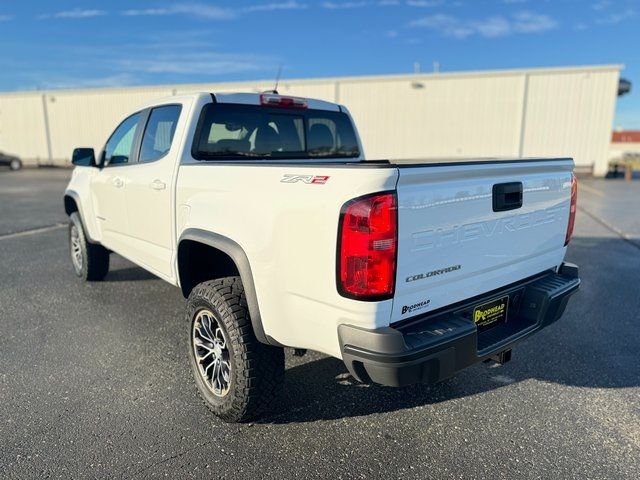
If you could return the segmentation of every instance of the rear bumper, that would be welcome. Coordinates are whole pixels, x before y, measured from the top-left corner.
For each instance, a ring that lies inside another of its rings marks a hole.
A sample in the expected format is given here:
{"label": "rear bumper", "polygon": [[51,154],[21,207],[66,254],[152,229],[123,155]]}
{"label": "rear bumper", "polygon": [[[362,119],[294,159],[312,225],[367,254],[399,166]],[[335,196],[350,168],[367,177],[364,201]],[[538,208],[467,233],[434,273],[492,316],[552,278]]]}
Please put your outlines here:
{"label": "rear bumper", "polygon": [[[402,386],[417,383],[436,383],[473,364],[492,357],[511,348],[514,344],[558,320],[564,312],[569,298],[579,287],[578,267],[564,262],[557,272],[550,272],[433,313],[404,321],[399,325],[373,330],[368,330],[346,325],[339,325],[338,332],[343,359],[350,373],[360,381],[377,383],[390,386]],[[509,309],[506,323],[479,333],[472,317],[474,306],[509,294]]]}

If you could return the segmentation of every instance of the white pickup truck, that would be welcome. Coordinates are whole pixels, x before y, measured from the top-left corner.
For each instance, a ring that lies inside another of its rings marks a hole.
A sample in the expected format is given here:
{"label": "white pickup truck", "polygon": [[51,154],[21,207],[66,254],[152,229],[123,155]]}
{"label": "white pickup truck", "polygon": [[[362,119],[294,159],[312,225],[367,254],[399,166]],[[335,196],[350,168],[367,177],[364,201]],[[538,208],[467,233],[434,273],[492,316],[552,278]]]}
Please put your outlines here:
{"label": "white pickup truck", "polygon": [[96,281],[107,276],[110,252],[115,252],[180,288],[187,299],[188,353],[197,386],[210,410],[228,422],[257,418],[269,404],[284,376],[284,347],[316,350],[343,360],[350,373],[358,380],[392,386],[437,382],[474,363],[486,360],[508,361],[513,344],[557,320],[580,283],[577,266],[563,262],[575,219],[577,188],[572,159],[485,160],[403,164],[366,160],[349,112],[344,106],[317,100],[269,94],[198,94],[170,97],[146,105],[121,122],[97,157],[92,149],[75,149],[73,156],[74,171],[64,197],[65,210],[70,217],[69,240],[74,271],[83,280]]}

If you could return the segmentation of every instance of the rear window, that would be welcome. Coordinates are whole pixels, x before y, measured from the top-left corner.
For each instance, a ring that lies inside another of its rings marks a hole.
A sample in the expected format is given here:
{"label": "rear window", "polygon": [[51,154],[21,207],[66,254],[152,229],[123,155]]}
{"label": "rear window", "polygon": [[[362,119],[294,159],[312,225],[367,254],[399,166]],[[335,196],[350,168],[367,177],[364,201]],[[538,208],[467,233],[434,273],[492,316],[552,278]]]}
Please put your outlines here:
{"label": "rear window", "polygon": [[344,113],[310,109],[290,109],[238,104],[208,104],[203,108],[194,140],[192,151],[193,157],[199,160],[230,159],[278,159],[354,158],[360,155],[353,126],[348,116]]}

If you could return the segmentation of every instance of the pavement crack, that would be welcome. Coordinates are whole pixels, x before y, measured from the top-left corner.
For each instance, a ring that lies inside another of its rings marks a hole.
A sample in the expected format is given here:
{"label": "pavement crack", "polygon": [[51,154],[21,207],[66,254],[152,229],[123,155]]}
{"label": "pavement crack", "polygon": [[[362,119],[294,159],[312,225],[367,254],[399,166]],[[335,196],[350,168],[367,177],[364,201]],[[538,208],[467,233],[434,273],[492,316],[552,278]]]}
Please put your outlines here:
{"label": "pavement crack", "polygon": [[[134,478],[146,471],[154,467],[183,456],[193,451],[211,444],[215,443],[215,439],[195,446],[191,448],[184,450],[166,458],[155,461],[140,469],[133,473],[129,478]],[[121,477],[122,479],[127,478],[126,472],[122,472]]]}
{"label": "pavement crack", "polygon": [[0,234],[0,240],[10,239],[25,236],[32,235],[40,233],[44,233],[58,229],[69,225],[66,223],[59,222],[54,224],[40,227],[32,228],[4,234]]}

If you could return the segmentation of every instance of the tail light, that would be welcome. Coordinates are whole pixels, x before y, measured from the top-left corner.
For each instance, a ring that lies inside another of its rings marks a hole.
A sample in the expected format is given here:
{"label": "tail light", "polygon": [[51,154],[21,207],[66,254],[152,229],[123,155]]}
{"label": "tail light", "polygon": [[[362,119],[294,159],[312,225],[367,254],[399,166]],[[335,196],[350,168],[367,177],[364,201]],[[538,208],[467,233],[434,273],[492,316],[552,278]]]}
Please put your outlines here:
{"label": "tail light", "polygon": [[304,109],[308,108],[308,103],[306,99],[297,97],[289,97],[272,94],[262,94],[260,97],[260,101],[262,106],[268,106],[286,108],[297,108]]}
{"label": "tail light", "polygon": [[338,235],[337,268],[339,293],[345,297],[363,300],[383,300],[393,297],[395,285],[397,243],[397,202],[395,193],[381,193],[358,198],[346,203],[342,209]]}
{"label": "tail light", "polygon": [[570,204],[569,219],[566,233],[565,242],[565,247],[570,241],[573,233],[576,213],[577,207],[577,192],[578,188],[576,176],[572,173],[571,184],[571,191]]}

